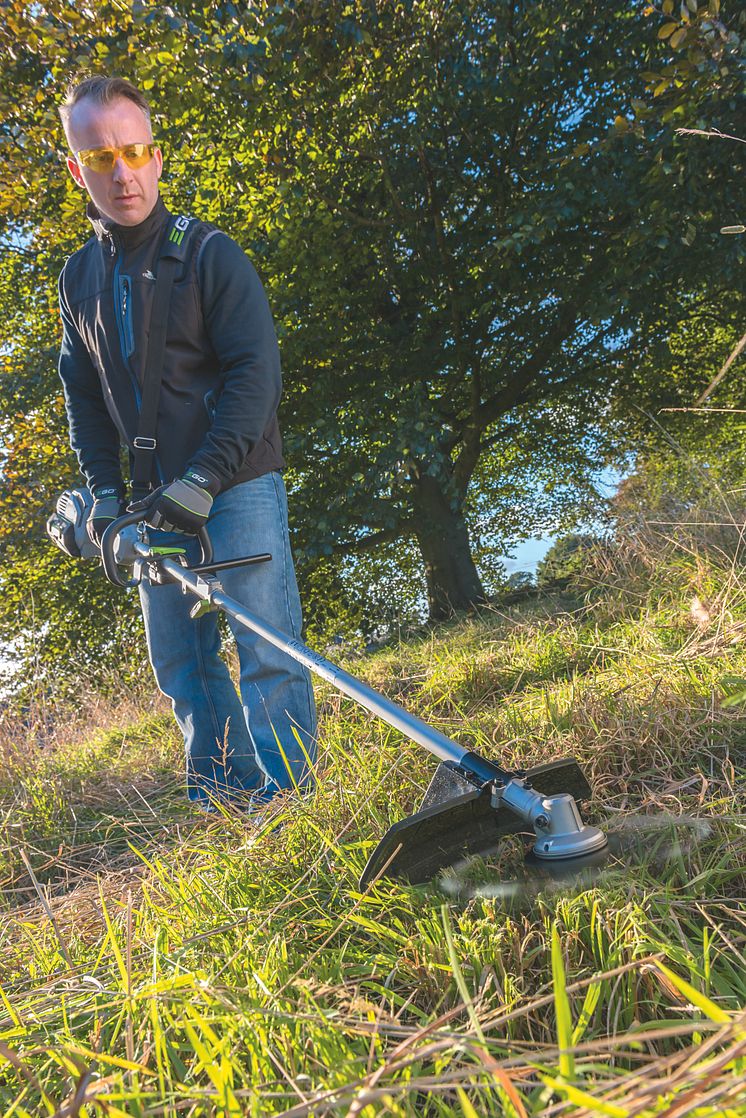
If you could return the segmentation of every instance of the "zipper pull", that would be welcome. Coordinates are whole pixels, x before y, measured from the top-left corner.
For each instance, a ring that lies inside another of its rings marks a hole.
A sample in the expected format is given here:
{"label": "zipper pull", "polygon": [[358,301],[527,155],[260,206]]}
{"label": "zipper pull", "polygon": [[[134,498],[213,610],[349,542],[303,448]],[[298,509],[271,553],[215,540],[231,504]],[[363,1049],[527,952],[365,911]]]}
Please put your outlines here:
{"label": "zipper pull", "polygon": [[126,318],[127,303],[129,290],[129,285],[126,281],[123,283],[122,296],[122,317]]}

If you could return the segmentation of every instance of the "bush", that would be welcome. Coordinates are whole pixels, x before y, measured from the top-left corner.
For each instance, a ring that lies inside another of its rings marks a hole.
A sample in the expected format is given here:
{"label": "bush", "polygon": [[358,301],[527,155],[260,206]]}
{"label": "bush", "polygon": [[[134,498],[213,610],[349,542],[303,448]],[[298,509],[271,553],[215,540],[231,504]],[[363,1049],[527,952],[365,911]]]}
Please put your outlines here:
{"label": "bush", "polygon": [[584,569],[591,551],[598,546],[600,542],[597,537],[587,534],[571,533],[558,539],[537,566],[536,584],[539,589],[564,587]]}

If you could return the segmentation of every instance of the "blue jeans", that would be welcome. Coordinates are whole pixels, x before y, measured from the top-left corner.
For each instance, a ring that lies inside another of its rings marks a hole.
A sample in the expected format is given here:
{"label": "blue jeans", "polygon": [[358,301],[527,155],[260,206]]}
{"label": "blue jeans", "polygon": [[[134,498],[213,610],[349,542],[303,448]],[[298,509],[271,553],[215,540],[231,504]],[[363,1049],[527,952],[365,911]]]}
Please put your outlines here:
{"label": "blue jeans", "polygon": [[[217,613],[211,612],[193,620],[188,616],[196,600],[175,584],[156,586],[143,582],[139,589],[151,664],[160,690],[171,699],[175,716],[184,737],[189,800],[207,805],[211,800],[239,801],[268,799],[278,790],[311,785],[316,757],[316,713],[308,670],[268,642],[229,619],[237,645],[240,669],[240,701],[220,651],[221,643]],[[272,561],[217,573],[224,590],[246,608],[291,637],[301,636],[301,610],[289,541],[285,487],[279,473],[273,472],[235,486],[216,496],[207,525],[216,561],[265,552],[271,553]],[[150,532],[151,543],[184,543],[183,535]],[[188,561],[194,562],[195,540],[189,540]]]}

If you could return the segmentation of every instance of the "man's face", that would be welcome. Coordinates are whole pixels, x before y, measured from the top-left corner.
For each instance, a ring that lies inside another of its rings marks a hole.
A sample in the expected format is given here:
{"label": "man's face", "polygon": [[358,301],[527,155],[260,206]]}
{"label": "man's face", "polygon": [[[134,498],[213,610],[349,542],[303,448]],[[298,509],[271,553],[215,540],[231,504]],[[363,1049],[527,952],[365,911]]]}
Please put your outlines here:
{"label": "man's face", "polygon": [[[158,183],[162,170],[162,154],[158,149],[145,166],[135,169],[130,168],[120,156],[110,172],[99,172],[80,166],[74,156],[68,156],[67,165],[75,181],[86,190],[99,213],[119,225],[136,226],[150,214],[158,199]],[[69,143],[73,152],[96,148],[122,148],[134,143],[152,143],[152,133],[146,117],[137,105],[128,98],[120,97],[103,106],[89,99],[82,100],[73,109],[68,122],[67,133]]]}

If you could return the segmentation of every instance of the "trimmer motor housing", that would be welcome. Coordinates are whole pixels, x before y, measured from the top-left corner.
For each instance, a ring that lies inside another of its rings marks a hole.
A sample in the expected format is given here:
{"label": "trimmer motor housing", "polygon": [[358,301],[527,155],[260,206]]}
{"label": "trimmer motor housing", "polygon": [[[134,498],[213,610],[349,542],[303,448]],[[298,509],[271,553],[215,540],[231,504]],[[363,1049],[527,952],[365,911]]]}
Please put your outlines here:
{"label": "trimmer motor housing", "polygon": [[93,497],[88,488],[80,487],[64,491],[57,500],[54,513],[49,517],[46,523],[47,534],[54,544],[72,558],[100,558],[100,550],[88,537],[86,526],[93,504]]}

